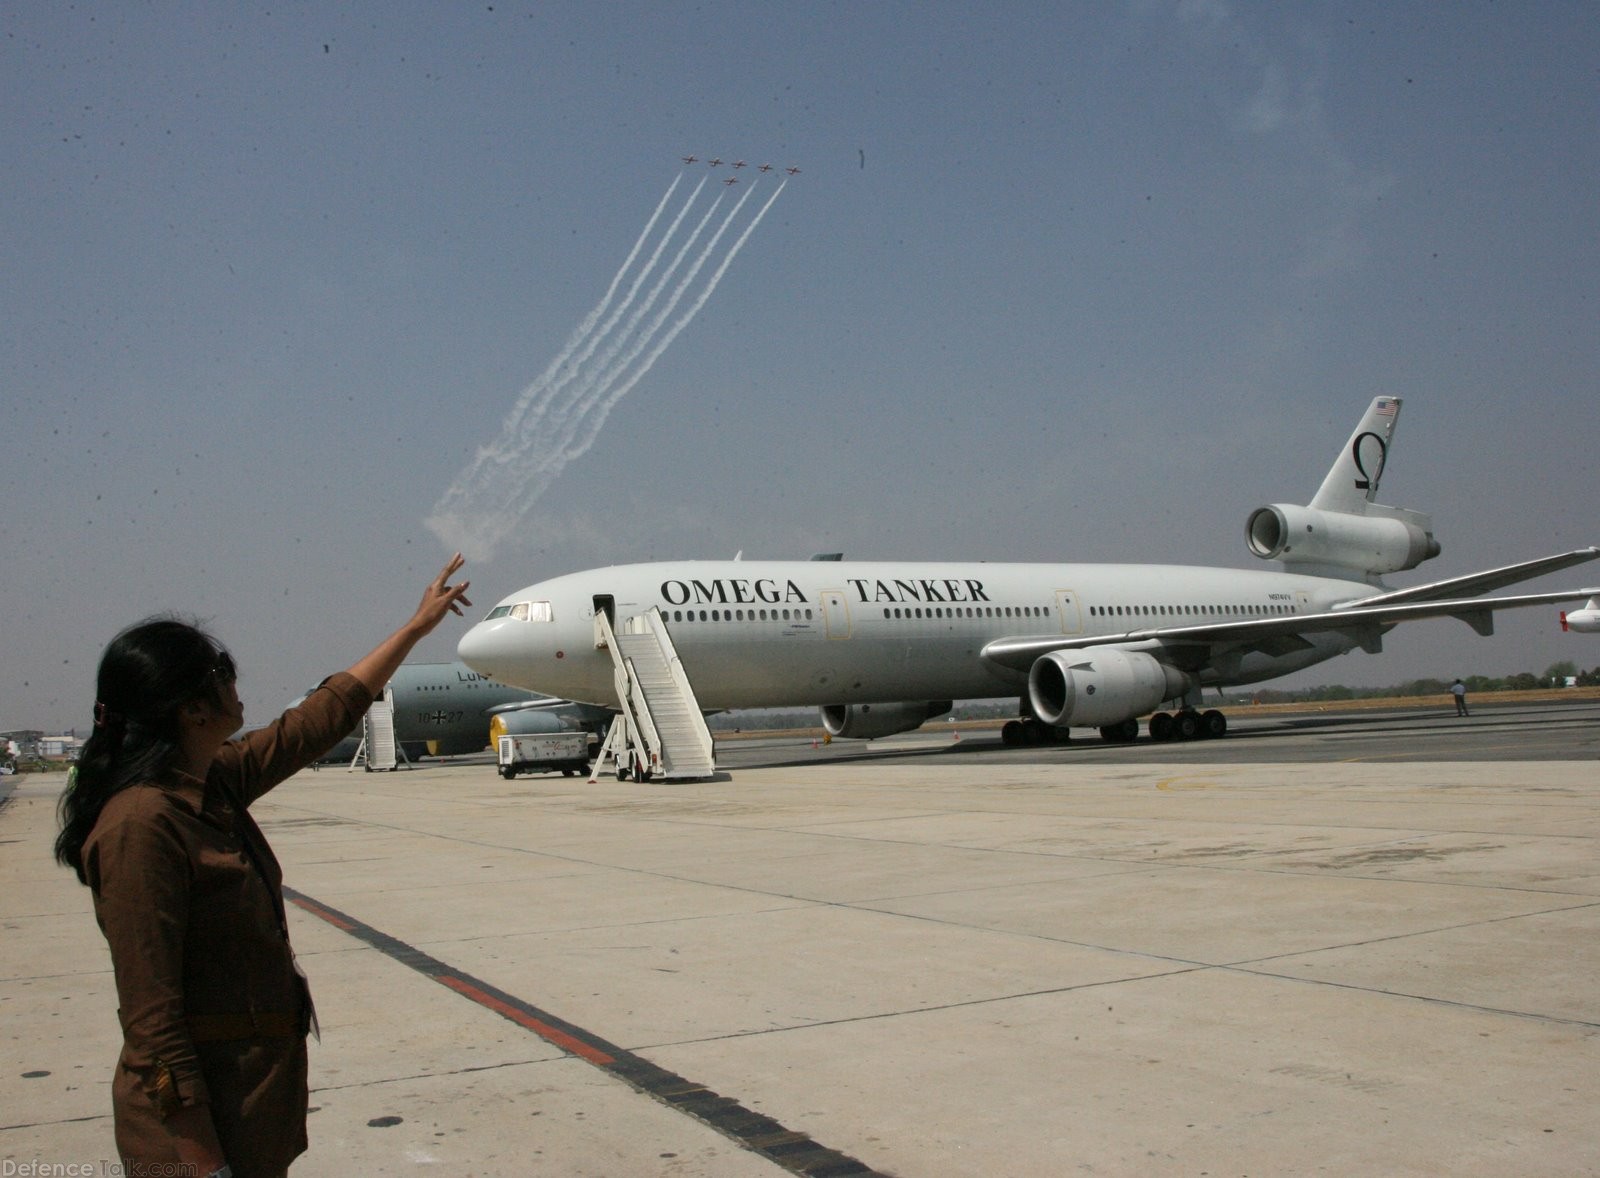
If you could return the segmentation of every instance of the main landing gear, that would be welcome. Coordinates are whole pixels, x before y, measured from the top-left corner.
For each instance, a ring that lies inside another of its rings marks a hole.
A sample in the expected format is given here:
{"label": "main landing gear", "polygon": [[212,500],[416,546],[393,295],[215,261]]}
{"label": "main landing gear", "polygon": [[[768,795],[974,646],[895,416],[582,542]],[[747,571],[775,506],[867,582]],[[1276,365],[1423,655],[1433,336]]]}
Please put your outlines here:
{"label": "main landing gear", "polygon": [[1148,722],[1149,735],[1153,741],[1160,742],[1179,740],[1205,739],[1222,737],[1227,732],[1226,716],[1215,708],[1201,712],[1191,708],[1186,708],[1174,713],[1157,712],[1151,715]]}
{"label": "main landing gear", "polygon": [[1071,743],[1069,728],[1051,726],[1032,716],[1010,720],[1001,729],[1002,742],[1009,747],[1025,747]]}
{"label": "main landing gear", "polygon": [[[1161,742],[1219,738],[1227,733],[1227,721],[1225,715],[1217,709],[1201,710],[1185,708],[1174,713],[1156,712],[1148,719],[1148,730],[1151,741]],[[1069,728],[1048,725],[1032,716],[1009,721],[1002,727],[1001,736],[1004,744],[1011,747],[1031,747],[1071,743]],[[1129,719],[1117,724],[1104,726],[1099,729],[1101,737],[1106,743],[1132,743],[1138,738],[1140,726],[1138,719]]]}

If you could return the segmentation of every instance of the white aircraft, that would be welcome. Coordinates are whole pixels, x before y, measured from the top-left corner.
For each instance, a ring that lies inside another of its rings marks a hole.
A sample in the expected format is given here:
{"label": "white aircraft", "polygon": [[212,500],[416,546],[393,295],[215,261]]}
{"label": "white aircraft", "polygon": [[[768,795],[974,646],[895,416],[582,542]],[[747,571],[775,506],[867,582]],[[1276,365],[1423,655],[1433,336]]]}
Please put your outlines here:
{"label": "white aircraft", "polygon": [[1584,608],[1573,611],[1561,611],[1561,630],[1588,633],[1600,632],[1600,596],[1594,596],[1589,598]]}
{"label": "white aircraft", "polygon": [[[389,683],[396,739],[412,760],[424,755],[445,756],[473,753],[489,748],[495,735],[566,731],[574,727],[598,727],[602,734],[609,717],[606,710],[554,699],[514,686],[495,682],[460,662],[442,663],[406,663],[399,667]],[[351,760],[362,736],[359,726],[323,758],[328,761]]]}
{"label": "white aircraft", "polygon": [[1488,636],[1495,610],[1573,600],[1597,590],[1489,598],[1483,593],[1594,559],[1600,548],[1591,547],[1410,588],[1386,589],[1379,577],[1415,567],[1440,552],[1427,515],[1374,502],[1401,408],[1398,398],[1375,398],[1308,506],[1274,504],[1255,510],[1246,526],[1253,554],[1282,564],[1282,571],[1139,564],[1028,564],[807,561],[658,562],[589,570],[534,584],[503,599],[457,646],[462,661],[492,679],[588,703],[617,707],[610,654],[596,648],[594,618],[602,609],[613,619],[659,608],[702,710],[820,704],[823,725],[836,737],[874,738],[909,730],[949,711],[953,700],[1017,695],[1023,716],[1004,728],[1008,744],[1064,739],[1070,727],[1094,727],[1108,740],[1134,740],[1144,714],[1153,739],[1223,734],[1223,713],[1195,709],[1202,689],[1271,680],[1359,647],[1375,654],[1393,625],[1423,618],[1456,617]]}

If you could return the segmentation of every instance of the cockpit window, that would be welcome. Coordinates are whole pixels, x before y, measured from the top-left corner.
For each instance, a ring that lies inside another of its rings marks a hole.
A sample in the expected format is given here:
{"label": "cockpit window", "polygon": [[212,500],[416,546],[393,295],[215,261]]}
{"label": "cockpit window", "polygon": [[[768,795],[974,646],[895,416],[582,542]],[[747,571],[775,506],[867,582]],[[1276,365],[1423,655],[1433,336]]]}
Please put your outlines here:
{"label": "cockpit window", "polygon": [[536,601],[497,605],[483,620],[487,621],[507,617],[522,621],[548,622],[552,620],[551,602],[546,601]]}

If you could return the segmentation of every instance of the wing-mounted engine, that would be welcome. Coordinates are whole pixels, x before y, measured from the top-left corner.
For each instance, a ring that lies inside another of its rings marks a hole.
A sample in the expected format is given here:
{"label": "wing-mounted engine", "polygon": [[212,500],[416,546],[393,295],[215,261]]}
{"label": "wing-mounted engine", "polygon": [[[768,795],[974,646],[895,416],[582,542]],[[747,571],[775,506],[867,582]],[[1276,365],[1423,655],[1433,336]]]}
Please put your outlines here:
{"label": "wing-mounted engine", "polygon": [[1145,653],[1104,647],[1081,650],[1056,651],[1038,658],[1029,671],[1028,696],[1037,718],[1050,726],[1109,727],[1156,709],[1166,700],[1184,695],[1191,685],[1185,674]]}
{"label": "wing-mounted engine", "polygon": [[1421,513],[1375,504],[1366,505],[1367,514],[1358,515],[1287,504],[1272,504],[1253,511],[1246,525],[1250,551],[1259,558],[1275,560],[1308,572],[1324,569],[1373,576],[1410,569],[1439,554],[1440,547],[1431,530],[1431,518]]}
{"label": "wing-mounted engine", "polygon": [[495,713],[485,726],[489,744],[496,744],[501,736],[516,735],[548,734],[572,730],[559,715],[544,709],[506,709]]}
{"label": "wing-mounted engine", "polygon": [[822,724],[831,736],[850,739],[875,739],[915,729],[927,721],[950,712],[954,701],[941,701],[825,706],[820,709]]}
{"label": "wing-mounted engine", "polygon": [[1399,398],[1379,397],[1374,400],[1328,472],[1309,505],[1272,504],[1253,511],[1245,526],[1250,550],[1259,558],[1277,560],[1301,573],[1347,577],[1353,572],[1368,579],[1413,568],[1441,552],[1433,535],[1431,517],[1422,513],[1374,502],[1387,463],[1401,407]]}

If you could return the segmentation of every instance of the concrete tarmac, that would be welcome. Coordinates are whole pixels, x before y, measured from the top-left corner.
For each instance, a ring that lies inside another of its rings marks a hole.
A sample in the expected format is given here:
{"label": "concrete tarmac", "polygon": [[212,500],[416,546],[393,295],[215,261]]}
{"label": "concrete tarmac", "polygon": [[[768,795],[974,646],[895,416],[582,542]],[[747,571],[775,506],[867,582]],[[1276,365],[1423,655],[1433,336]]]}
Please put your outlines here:
{"label": "concrete tarmac", "polygon": [[[911,736],[895,756],[807,755],[795,742],[728,750],[722,779],[683,786],[539,776],[503,782],[488,763],[431,764],[392,773],[306,771],[256,805],[293,889],[292,934],[316,993],[323,1040],[312,1045],[312,1146],[294,1174],[815,1175],[1572,1175],[1600,1173],[1600,858],[1600,778],[1595,760],[1417,759],[1430,742],[1400,724],[1388,740],[1394,759],[1301,758],[1305,737],[1109,750],[1004,750],[995,742]],[[8,1064],[0,1080],[0,1173],[113,1173],[108,1081],[119,1045],[114,986],[86,891],[48,856],[61,776],[26,776],[0,811],[0,1000]],[[1537,717],[1507,721],[1489,744],[1544,746]]]}

